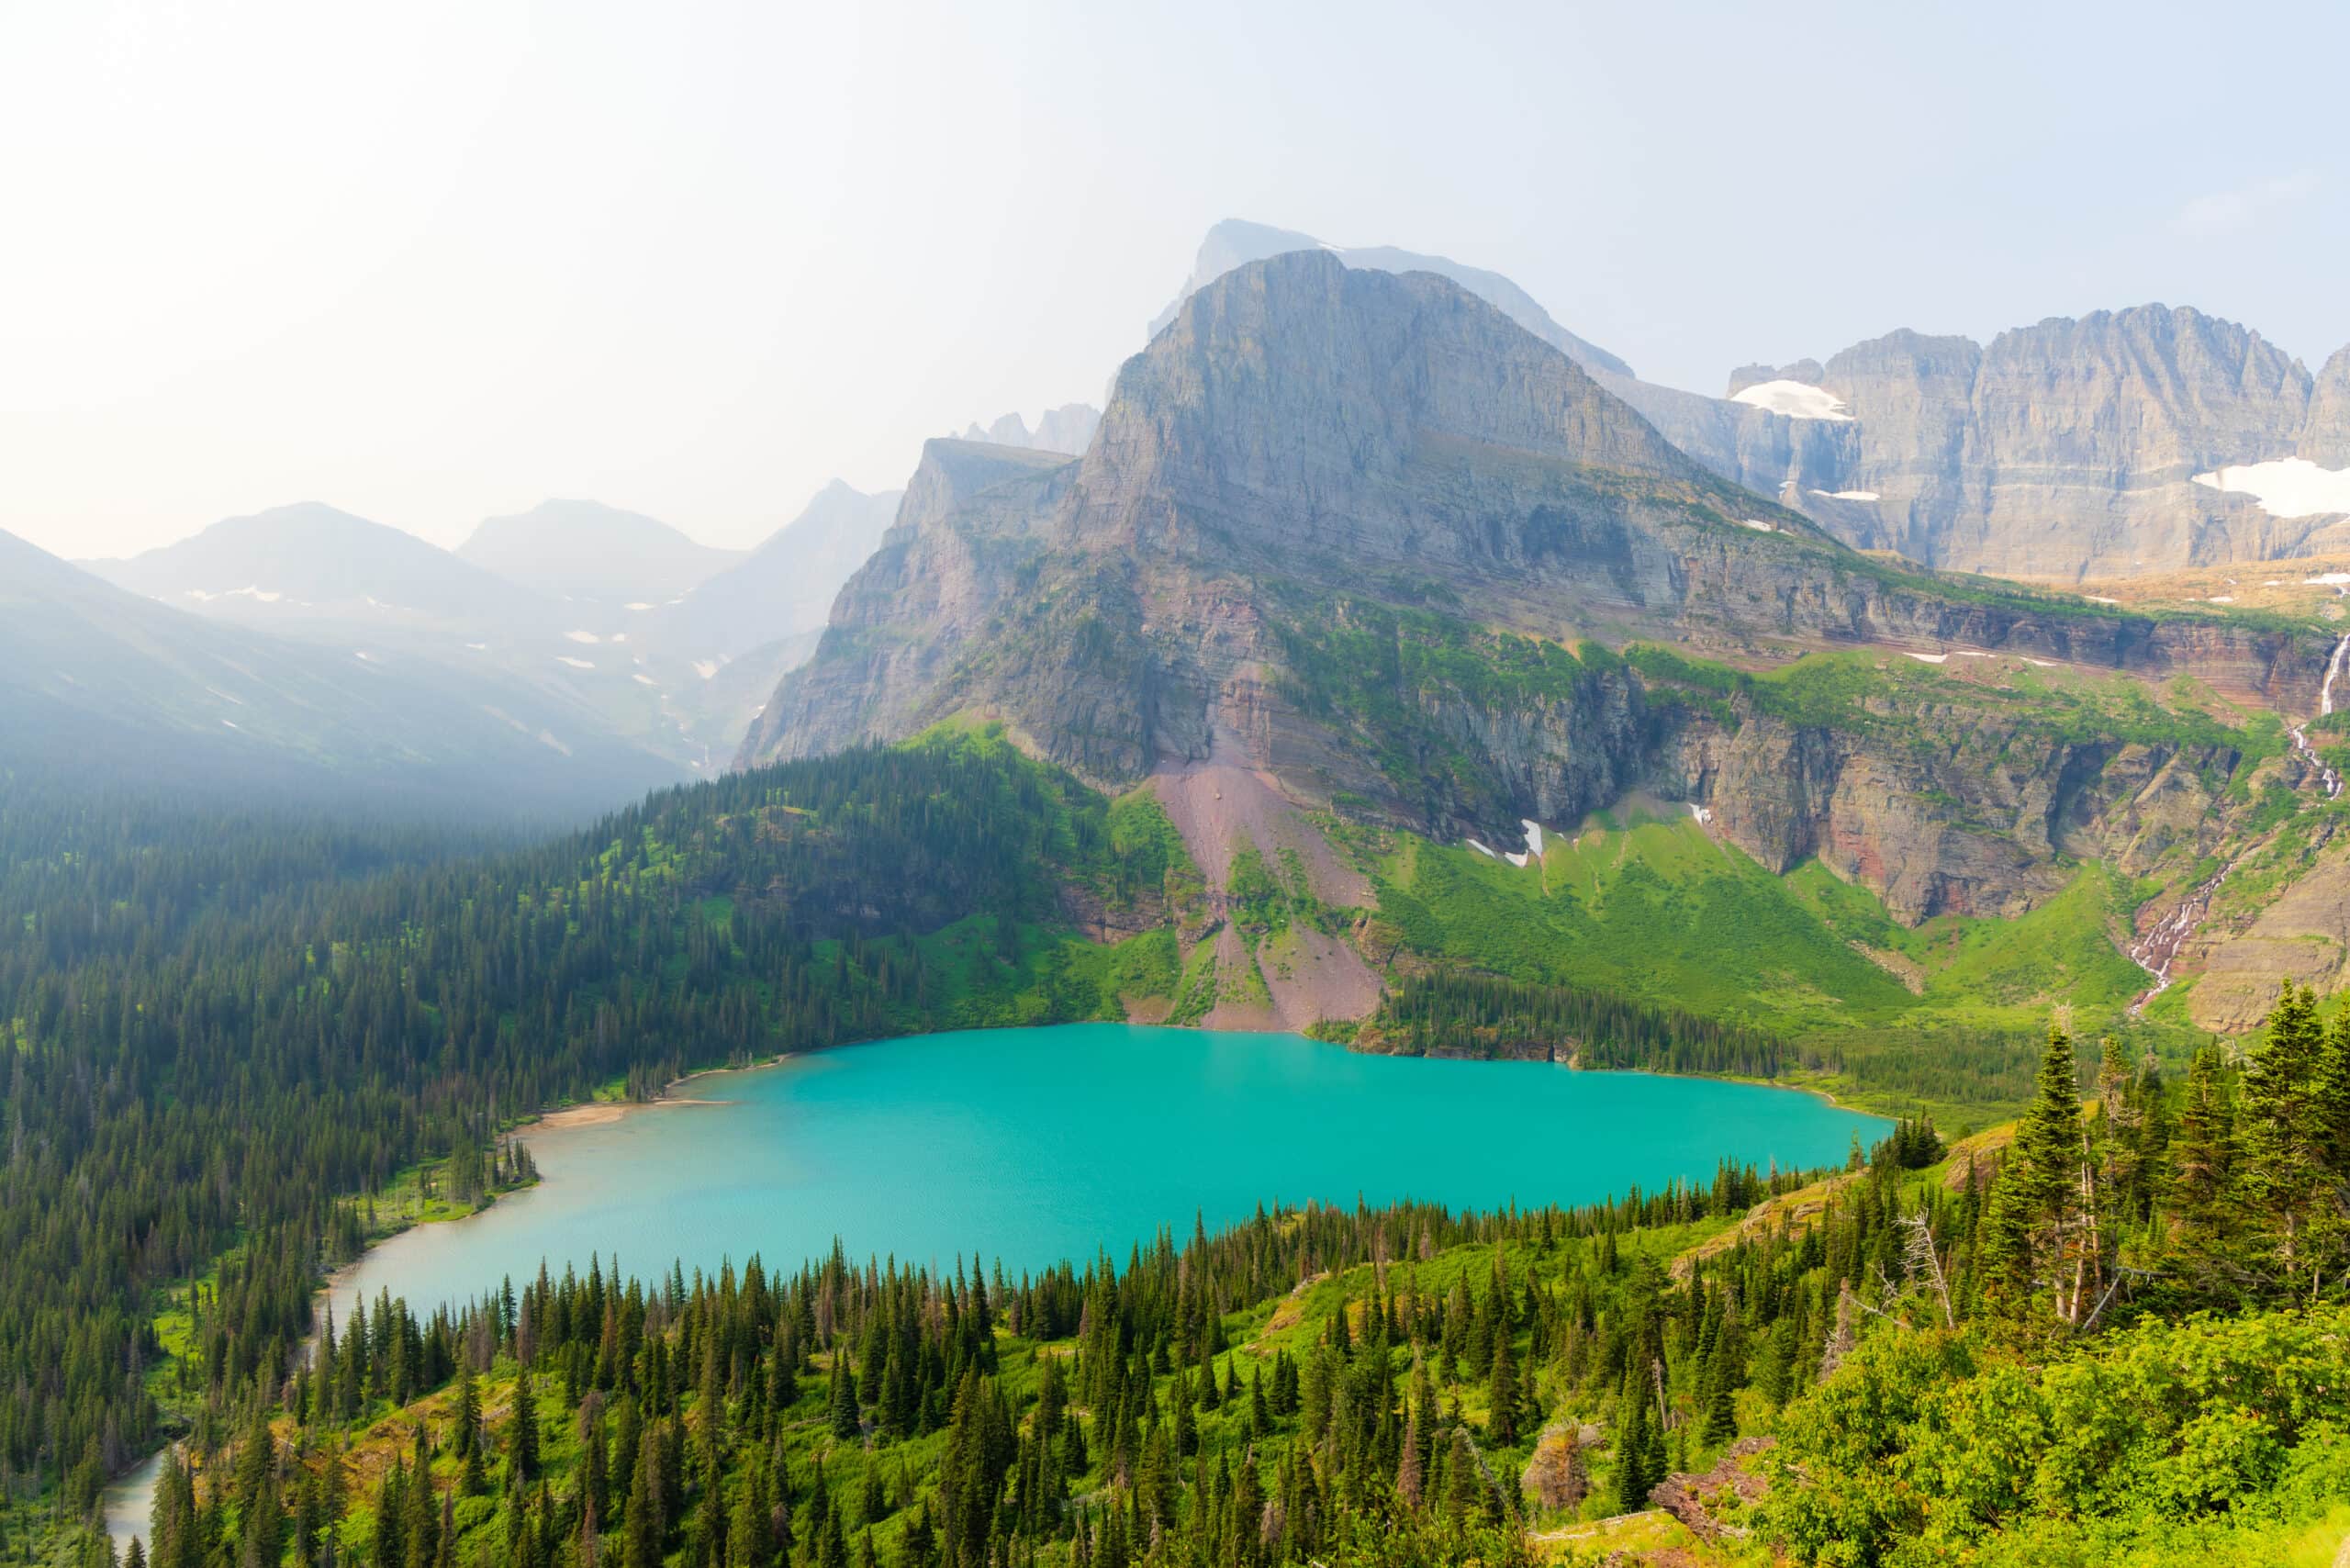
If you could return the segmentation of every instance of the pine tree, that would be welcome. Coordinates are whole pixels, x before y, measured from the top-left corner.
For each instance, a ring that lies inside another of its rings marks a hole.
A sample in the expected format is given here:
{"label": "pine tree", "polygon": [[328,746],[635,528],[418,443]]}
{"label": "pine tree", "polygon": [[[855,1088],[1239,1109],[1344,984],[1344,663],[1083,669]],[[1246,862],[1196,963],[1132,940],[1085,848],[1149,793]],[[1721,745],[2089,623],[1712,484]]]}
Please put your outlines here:
{"label": "pine tree", "polygon": [[845,1342],[834,1349],[833,1360],[829,1407],[831,1429],[834,1437],[844,1439],[857,1436],[861,1428],[856,1378]]}
{"label": "pine tree", "polygon": [[625,1522],[626,1568],[661,1568],[667,1529],[662,1447],[658,1434],[648,1427],[640,1439]]}
{"label": "pine tree", "polygon": [[540,1438],[534,1381],[527,1365],[519,1372],[514,1395],[514,1410],[509,1421],[509,1463],[514,1482],[524,1485],[537,1481],[540,1472]]}
{"label": "pine tree", "polygon": [[1995,1182],[1982,1229],[1981,1251],[1986,1295],[2011,1316],[2020,1317],[2041,1282],[2067,1283],[2061,1276],[2069,1217],[2077,1206],[2074,1181],[2081,1158],[2078,1092],[2071,1038],[2061,1029],[2052,1029],[2037,1079],[2035,1096]]}
{"label": "pine tree", "polygon": [[1453,1432],[1446,1470],[1445,1510],[1448,1518],[1457,1528],[1478,1509],[1480,1487],[1476,1463],[1466,1429],[1456,1426]]}
{"label": "pine tree", "polygon": [[2234,1115],[2216,1048],[2205,1047],[2191,1058],[2177,1137],[2173,1142],[2168,1199],[2177,1213],[2172,1241],[2176,1256],[2201,1289],[2208,1290],[2229,1271],[2235,1224],[2230,1210],[2237,1163]]}
{"label": "pine tree", "polygon": [[1505,1307],[1503,1321],[1496,1326],[1492,1346],[1489,1387],[1490,1410],[1487,1429],[1490,1441],[1497,1447],[1515,1446],[1518,1437],[1518,1383]]}
{"label": "pine tree", "polygon": [[1628,1385],[1625,1401],[1629,1413],[1623,1418],[1617,1443],[1617,1479],[1618,1512],[1629,1513],[1647,1508],[1649,1493],[1654,1484],[1649,1471],[1651,1439],[1647,1394],[1635,1380]]}
{"label": "pine tree", "polygon": [[2309,1232],[2319,1204],[2332,1153],[2331,1057],[2311,988],[2288,984],[2266,1019],[2266,1042],[2253,1057],[2243,1081],[2244,1135],[2253,1158],[2244,1165],[2245,1190],[2261,1212],[2271,1246],[2291,1287],[2307,1275],[2313,1291],[2321,1273]]}

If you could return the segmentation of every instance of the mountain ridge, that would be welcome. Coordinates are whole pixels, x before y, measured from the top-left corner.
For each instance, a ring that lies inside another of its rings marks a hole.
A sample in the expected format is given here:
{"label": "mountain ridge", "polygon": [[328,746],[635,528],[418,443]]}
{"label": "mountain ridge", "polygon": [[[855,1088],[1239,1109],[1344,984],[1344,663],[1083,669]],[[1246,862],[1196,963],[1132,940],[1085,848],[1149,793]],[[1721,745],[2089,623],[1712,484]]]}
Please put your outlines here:
{"label": "mountain ridge", "polygon": [[[932,442],[885,544],[843,590],[814,659],[783,680],[736,756],[737,767],[901,739],[957,718],[998,723],[1019,746],[1110,792],[1143,786],[1163,801],[1217,897],[1227,897],[1239,844],[1275,864],[1292,855],[1326,903],[1358,903],[1324,886],[1321,814],[1506,846],[1522,818],[1562,832],[1635,790],[1651,790],[1777,875],[1815,858],[1874,891],[1898,919],[2023,913],[2059,895],[2080,855],[2178,879],[2244,813],[2203,779],[2231,777],[2295,791],[2318,777],[2301,755],[2187,707],[2134,717],[2154,682],[2193,681],[2224,712],[2313,711],[2333,637],[2255,616],[2143,614],[1874,561],[1695,464],[1572,361],[1445,278],[1350,269],[1326,254],[1292,252],[1222,275],[1123,369],[1093,447],[1073,463],[968,442]],[[1272,996],[1247,1019],[1294,1027],[1377,993],[1351,949],[1322,955],[1326,996]],[[1261,960],[1225,927],[1202,935],[1226,974]]]}

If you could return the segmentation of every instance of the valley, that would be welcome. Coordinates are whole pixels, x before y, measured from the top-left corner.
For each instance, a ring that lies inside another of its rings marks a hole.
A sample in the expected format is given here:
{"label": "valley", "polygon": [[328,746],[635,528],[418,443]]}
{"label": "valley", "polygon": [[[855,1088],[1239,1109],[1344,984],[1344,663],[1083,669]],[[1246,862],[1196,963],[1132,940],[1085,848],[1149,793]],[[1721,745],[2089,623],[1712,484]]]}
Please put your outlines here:
{"label": "valley", "polygon": [[928,440],[901,491],[829,484],[755,549],[715,549],[648,514],[576,498],[485,520],[456,550],[316,502],[227,519],[172,545],[79,565],[0,535],[0,1560],[96,1568],[134,1533],[158,1566],[761,1568],[1504,1563],[2012,1562],[2275,1561],[2332,1533],[2344,1476],[2339,1305],[2350,1248],[2350,800],[2341,491],[2346,350],[2316,374],[2232,322],[2149,305],[1970,339],[1898,331],[1821,361],[1743,366],[1718,399],[1648,382],[1491,270],[1227,222],[1105,396]]}

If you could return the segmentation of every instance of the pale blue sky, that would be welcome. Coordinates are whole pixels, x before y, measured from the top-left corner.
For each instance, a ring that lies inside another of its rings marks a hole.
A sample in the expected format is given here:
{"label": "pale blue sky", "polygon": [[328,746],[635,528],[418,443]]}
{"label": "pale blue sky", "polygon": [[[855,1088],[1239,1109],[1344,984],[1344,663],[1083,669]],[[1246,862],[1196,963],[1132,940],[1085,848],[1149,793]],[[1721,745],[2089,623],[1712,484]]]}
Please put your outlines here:
{"label": "pale blue sky", "polygon": [[453,543],[477,518],[572,494],[654,512],[715,543],[752,543],[834,474],[870,488],[901,484],[925,433],[1101,393],[1217,218],[1240,215],[1348,244],[1393,243],[1498,269],[1650,378],[1718,393],[1733,364],[1818,355],[1900,325],[1982,335],[2041,317],[2159,299],[2238,318],[2314,365],[2350,337],[2350,136],[2341,106],[2350,10],[2339,6],[1005,5],[948,7],[470,1],[370,7],[211,0],[173,6],[17,0],[0,14],[0,526],[72,555],[134,551],[240,510],[318,498]]}

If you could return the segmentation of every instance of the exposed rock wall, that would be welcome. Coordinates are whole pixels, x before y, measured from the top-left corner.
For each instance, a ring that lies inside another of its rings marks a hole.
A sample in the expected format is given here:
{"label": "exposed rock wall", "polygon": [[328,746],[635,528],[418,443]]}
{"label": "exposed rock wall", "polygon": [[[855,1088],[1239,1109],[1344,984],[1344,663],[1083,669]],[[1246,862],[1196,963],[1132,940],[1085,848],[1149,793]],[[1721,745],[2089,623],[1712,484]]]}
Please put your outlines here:
{"label": "exposed rock wall", "polygon": [[2246,329],[2189,309],[2149,306],[2042,322],[2000,334],[1986,349],[1965,339],[1899,331],[1845,350],[1822,365],[1815,381],[1851,410],[1852,460],[1828,482],[1807,486],[1798,502],[1841,538],[1863,547],[1884,544],[1935,567],[2061,581],[2300,554],[2340,520],[2274,517],[2255,500],[2192,482],[2198,473],[2350,444],[2350,420],[2331,409],[2350,394],[2332,390],[2321,414],[2318,386],[2301,364]]}
{"label": "exposed rock wall", "polygon": [[[1009,447],[934,441],[880,550],[841,594],[818,655],[780,685],[741,754],[746,763],[900,737],[958,712],[1001,719],[1024,745],[1107,788],[1212,761],[1263,776],[1295,801],[1353,801],[1445,838],[1500,831],[1523,816],[1565,823],[1643,785],[1711,808],[1731,838],[1776,868],[1812,854],[1882,891],[1902,914],[2015,913],[2065,880],[2056,858],[2074,841],[2128,841],[2127,812],[2171,760],[2054,745],[1961,701],[1845,731],[1789,726],[1753,713],[1737,730],[1685,724],[1651,705],[1629,670],[1600,661],[1563,685],[1496,678],[1484,651],[1330,642],[1366,668],[1312,674],[1294,665],[1361,605],[1413,607],[1451,627],[1501,629],[1553,644],[1651,638],[1768,662],[1818,646],[1985,650],[2164,678],[2185,672],[2243,699],[2312,711],[2330,642],[2231,622],[2146,618],[1942,582],[1855,556],[1797,516],[1709,475],[1567,356],[1445,279],[1348,269],[1323,253],[1290,253],[1232,271],[1192,296],[1147,350],[1126,364],[1091,447],[1074,464]],[[1965,355],[1945,340],[1898,345],[1920,383],[1962,378]],[[1940,390],[1912,398],[1910,419],[1964,444]],[[1335,678],[1354,708],[1307,690]]]}

